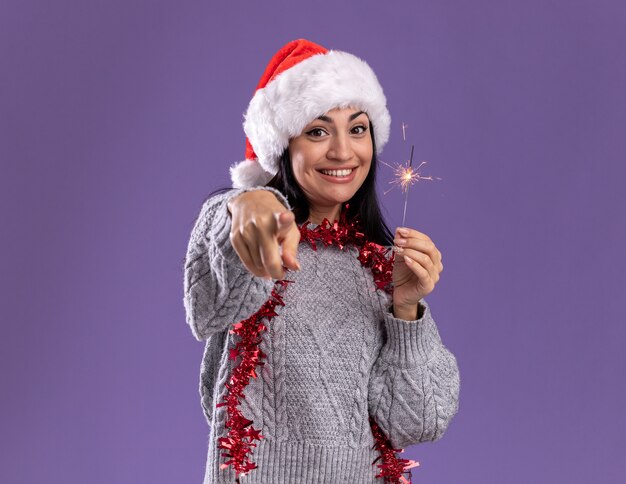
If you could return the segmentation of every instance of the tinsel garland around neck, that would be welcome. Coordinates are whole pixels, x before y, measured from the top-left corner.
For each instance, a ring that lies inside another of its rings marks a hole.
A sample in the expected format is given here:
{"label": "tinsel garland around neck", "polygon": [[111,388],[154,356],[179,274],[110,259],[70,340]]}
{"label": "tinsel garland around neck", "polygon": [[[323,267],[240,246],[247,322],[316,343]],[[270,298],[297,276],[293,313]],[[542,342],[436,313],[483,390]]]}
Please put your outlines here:
{"label": "tinsel garland around neck", "polygon": [[[228,450],[221,455],[230,459],[219,467],[223,469],[232,465],[236,473],[236,482],[240,484],[239,475],[244,475],[257,468],[256,463],[250,461],[247,454],[252,453],[256,444],[252,442],[265,437],[258,430],[251,426],[254,422],[244,417],[239,407],[241,399],[245,398],[244,390],[251,378],[257,378],[256,367],[266,364],[263,360],[266,356],[260,349],[261,333],[267,329],[263,322],[264,318],[270,321],[276,314],[275,309],[277,305],[286,305],[281,295],[285,287],[294,281],[284,279],[276,281],[270,297],[259,310],[248,318],[233,325],[229,333],[238,335],[240,339],[230,353],[230,359],[235,360],[241,358],[239,364],[234,367],[226,385],[227,391],[222,403],[217,404],[217,407],[226,406],[228,415],[225,426],[228,430],[227,436],[219,438],[219,448]],[[350,220],[346,220],[347,203],[338,220],[332,223],[326,218],[317,226],[308,229],[309,221],[299,226],[301,236],[300,243],[307,242],[315,250],[321,241],[325,246],[334,245],[343,250],[350,243],[359,249],[358,259],[364,267],[370,267],[377,288],[393,294],[392,275],[395,254],[381,245],[368,241],[361,229],[359,217]],[[377,466],[382,471],[375,477],[383,478],[385,483],[404,484],[412,482],[410,468],[420,465],[416,461],[398,458],[395,454],[403,451],[403,449],[393,449],[388,438],[384,434],[371,415],[370,422],[375,442],[374,446],[381,454],[372,463],[382,460]],[[402,475],[408,472],[409,476],[408,480]]]}

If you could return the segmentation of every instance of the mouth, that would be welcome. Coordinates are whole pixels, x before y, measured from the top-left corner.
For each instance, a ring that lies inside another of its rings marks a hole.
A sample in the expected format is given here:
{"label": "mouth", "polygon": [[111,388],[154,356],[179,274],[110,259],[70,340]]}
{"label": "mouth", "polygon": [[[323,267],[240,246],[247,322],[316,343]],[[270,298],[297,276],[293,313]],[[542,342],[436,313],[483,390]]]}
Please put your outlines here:
{"label": "mouth", "polygon": [[317,170],[321,175],[325,179],[332,182],[337,183],[345,183],[350,181],[354,179],[358,167],[352,167],[354,168],[335,169],[329,170],[325,169],[321,169]]}
{"label": "mouth", "polygon": [[355,167],[346,167],[348,168],[338,169],[318,169],[317,171],[329,176],[335,176],[337,177],[348,176],[357,168]]}

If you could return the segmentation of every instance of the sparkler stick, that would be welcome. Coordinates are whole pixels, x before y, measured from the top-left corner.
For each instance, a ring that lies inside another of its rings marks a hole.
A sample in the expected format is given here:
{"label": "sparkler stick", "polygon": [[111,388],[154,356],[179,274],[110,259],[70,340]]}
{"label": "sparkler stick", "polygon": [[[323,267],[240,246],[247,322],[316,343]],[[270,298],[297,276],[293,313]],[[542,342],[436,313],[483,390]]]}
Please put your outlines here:
{"label": "sparkler stick", "polygon": [[[408,193],[410,186],[420,180],[431,180],[435,179],[442,180],[438,177],[426,176],[420,176],[419,170],[423,164],[427,163],[426,161],[422,161],[414,171],[412,164],[413,162],[414,146],[412,144],[410,158],[407,164],[403,164],[395,163],[396,166],[393,166],[380,159],[379,161],[393,169],[395,177],[390,183],[399,185],[404,193],[405,194],[404,209],[403,213],[402,226],[405,225],[407,205],[408,205]],[[403,140],[406,140],[405,133],[406,124],[402,123]],[[386,195],[393,187],[391,188],[383,193]]]}
{"label": "sparkler stick", "polygon": [[[406,211],[408,199],[409,189],[408,190],[409,186],[408,184],[405,193],[404,211],[403,213],[402,226],[405,226]],[[409,166],[407,170],[407,174],[405,176],[411,177],[412,173],[412,165],[414,149],[414,145],[412,145],[411,148],[411,153],[409,162]]]}

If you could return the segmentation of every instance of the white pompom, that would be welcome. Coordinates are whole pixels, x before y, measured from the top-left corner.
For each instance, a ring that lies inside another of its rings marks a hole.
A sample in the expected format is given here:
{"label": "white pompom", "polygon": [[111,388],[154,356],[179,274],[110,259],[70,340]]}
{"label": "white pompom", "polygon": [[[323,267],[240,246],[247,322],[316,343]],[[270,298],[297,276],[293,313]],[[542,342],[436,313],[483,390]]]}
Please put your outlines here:
{"label": "white pompom", "polygon": [[248,188],[248,187],[265,185],[273,176],[273,175],[263,170],[259,163],[255,160],[246,159],[235,163],[231,165],[230,170],[231,179],[234,187],[237,188]]}

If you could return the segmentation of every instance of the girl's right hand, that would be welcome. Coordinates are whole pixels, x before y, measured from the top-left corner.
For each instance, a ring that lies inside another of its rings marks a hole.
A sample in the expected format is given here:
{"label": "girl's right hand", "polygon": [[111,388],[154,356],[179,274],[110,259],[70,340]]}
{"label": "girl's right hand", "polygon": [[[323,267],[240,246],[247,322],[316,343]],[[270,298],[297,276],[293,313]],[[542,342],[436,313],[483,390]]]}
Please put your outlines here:
{"label": "girl's right hand", "polygon": [[228,208],[232,220],[230,236],[231,243],[246,269],[257,277],[271,278],[279,280],[285,277],[284,267],[294,270],[300,270],[300,265],[296,258],[297,249],[300,239],[300,231],[295,221],[295,214],[287,209],[270,190],[253,190],[241,194],[229,201]]}

